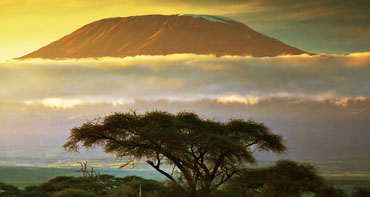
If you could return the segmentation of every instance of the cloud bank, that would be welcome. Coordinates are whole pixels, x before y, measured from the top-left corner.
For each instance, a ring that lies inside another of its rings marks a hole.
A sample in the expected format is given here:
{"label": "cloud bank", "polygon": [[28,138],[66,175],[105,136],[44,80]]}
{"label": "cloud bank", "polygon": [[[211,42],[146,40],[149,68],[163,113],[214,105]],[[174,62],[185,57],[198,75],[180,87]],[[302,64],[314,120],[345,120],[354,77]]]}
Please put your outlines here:
{"label": "cloud bank", "polygon": [[231,57],[219,57],[200,55],[147,56],[119,59],[109,58],[97,60],[65,60],[55,61],[43,60],[21,61],[11,61],[0,63],[0,100],[25,102],[29,104],[37,102],[49,103],[53,102],[66,103],[71,102],[77,105],[82,103],[131,101],[135,99],[158,99],[181,100],[216,99],[223,102],[232,101],[250,104],[256,103],[260,99],[275,97],[300,98],[317,100],[370,97],[370,69],[370,53],[361,53],[348,55],[286,56],[271,58]]}
{"label": "cloud bank", "polygon": [[266,123],[274,132],[281,133],[287,142],[289,149],[288,157],[303,159],[330,159],[367,158],[369,146],[368,141],[370,137],[368,119],[370,115],[370,52],[344,55],[286,56],[270,58],[234,57],[220,57],[187,54],[164,56],[145,56],[119,59],[111,58],[51,61],[52,60],[8,61],[0,63],[0,148],[2,156],[56,154],[60,156],[66,154],[61,147],[68,135],[69,129],[91,119],[118,111],[136,110],[141,113],[150,110],[164,110],[174,113],[185,110],[198,113],[205,118],[212,118],[223,121],[232,118],[254,119]]}

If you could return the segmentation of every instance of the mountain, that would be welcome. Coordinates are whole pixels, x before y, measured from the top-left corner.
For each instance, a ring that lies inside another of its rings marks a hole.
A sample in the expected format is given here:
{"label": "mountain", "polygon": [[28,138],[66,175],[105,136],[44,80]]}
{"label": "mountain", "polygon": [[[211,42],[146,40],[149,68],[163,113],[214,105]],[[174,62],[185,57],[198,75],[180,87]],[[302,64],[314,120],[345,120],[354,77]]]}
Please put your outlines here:
{"label": "mountain", "polygon": [[109,56],[112,57],[122,57],[142,55],[163,55],[179,53],[212,54],[217,56],[228,55],[249,55],[258,57],[269,56],[275,56],[287,54],[295,55],[305,53],[304,51],[287,45],[276,39],[264,35],[255,31],[242,23],[225,17],[206,15],[145,15],[139,16],[108,18],[93,22],[82,27],[60,39],[52,43],[18,59],[35,58],[55,59],[72,58],[103,57]]}

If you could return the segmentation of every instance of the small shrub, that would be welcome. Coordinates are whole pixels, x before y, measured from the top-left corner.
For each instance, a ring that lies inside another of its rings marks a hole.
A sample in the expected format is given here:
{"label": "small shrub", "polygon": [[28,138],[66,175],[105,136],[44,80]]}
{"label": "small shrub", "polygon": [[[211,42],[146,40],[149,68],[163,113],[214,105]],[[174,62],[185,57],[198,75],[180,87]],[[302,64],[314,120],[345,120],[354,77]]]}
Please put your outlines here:
{"label": "small shrub", "polygon": [[357,187],[355,188],[354,189],[352,195],[352,197],[370,197],[370,187],[367,188]]}
{"label": "small shrub", "polygon": [[95,197],[97,196],[89,192],[83,190],[75,189],[66,189],[66,190],[59,192],[54,195],[56,197]]}
{"label": "small shrub", "polygon": [[110,197],[128,197],[135,194],[135,193],[132,187],[131,187],[127,185],[122,185],[120,186],[115,188],[108,191],[107,196]]}
{"label": "small shrub", "polygon": [[5,183],[0,183],[0,197],[16,196],[17,195],[21,192],[20,191],[18,188],[11,185],[3,184]]}

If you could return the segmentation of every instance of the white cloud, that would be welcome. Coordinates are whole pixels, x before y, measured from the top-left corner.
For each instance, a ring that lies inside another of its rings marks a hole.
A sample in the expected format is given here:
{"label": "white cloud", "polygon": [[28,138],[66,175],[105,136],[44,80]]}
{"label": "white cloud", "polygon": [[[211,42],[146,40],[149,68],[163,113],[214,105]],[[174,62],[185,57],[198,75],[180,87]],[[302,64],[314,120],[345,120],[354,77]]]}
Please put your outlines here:
{"label": "white cloud", "polygon": [[23,102],[26,105],[30,106],[34,106],[41,105],[45,107],[57,110],[62,109],[70,109],[74,108],[78,106],[87,105],[104,104],[108,104],[114,106],[123,106],[129,104],[133,104],[135,101],[131,99],[125,99],[123,98],[114,100],[102,98],[97,99],[81,98],[44,98],[46,99],[32,100],[27,100]]}
{"label": "white cloud", "polygon": [[228,95],[230,96],[225,96],[217,99],[217,102],[226,104],[229,103],[239,103],[247,105],[253,105],[258,104],[259,100],[257,97],[240,96],[238,95]]}
{"label": "white cloud", "polygon": [[74,107],[78,105],[82,105],[83,103],[81,100],[77,99],[68,99],[52,98],[49,98],[38,101],[25,101],[23,102],[27,105],[37,104],[41,104],[47,107],[54,109],[60,109],[58,108],[65,109],[69,109]]}
{"label": "white cloud", "polygon": [[113,58],[70,60],[61,60],[57,61],[36,59],[28,61],[17,61],[13,60],[0,63],[0,101],[32,102],[41,103],[52,108],[70,108],[93,102],[106,102],[116,105],[120,105],[129,103],[136,99],[146,99],[150,100],[163,99],[178,101],[187,101],[203,99],[214,99],[220,102],[240,102],[246,104],[256,104],[258,100],[276,97],[322,100],[362,97],[368,98],[370,94],[369,86],[370,82],[370,53],[358,53],[346,55],[284,56],[269,58],[259,58],[235,56],[216,57],[211,55],[203,55],[183,54],[164,56],[143,56],[123,58]]}

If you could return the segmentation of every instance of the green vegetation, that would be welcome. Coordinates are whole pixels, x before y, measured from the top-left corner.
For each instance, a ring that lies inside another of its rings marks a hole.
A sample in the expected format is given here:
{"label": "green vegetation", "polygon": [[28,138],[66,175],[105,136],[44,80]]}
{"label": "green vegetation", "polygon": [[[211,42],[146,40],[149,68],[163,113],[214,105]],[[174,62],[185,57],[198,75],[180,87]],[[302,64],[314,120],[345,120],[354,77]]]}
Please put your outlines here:
{"label": "green vegetation", "polygon": [[301,164],[288,160],[281,160],[276,162],[276,164],[272,166],[262,168],[246,169],[242,172],[241,172],[227,184],[225,190],[229,193],[234,193],[234,196],[245,196],[253,194],[259,194],[262,196],[270,195],[275,196],[300,196],[303,194],[310,195],[317,193],[326,184],[323,178],[318,175],[316,170],[311,164]]}
{"label": "green vegetation", "polygon": [[[38,185],[48,181],[58,176],[71,176],[76,177],[81,176],[81,172],[78,173],[79,167],[75,166],[73,167],[69,166],[56,168],[57,167],[42,167],[8,166],[0,166],[0,181],[17,187],[22,189],[29,186]],[[101,167],[98,168],[98,172],[102,174],[106,174],[121,177],[136,175],[136,176],[145,177],[149,179],[153,179],[161,181],[165,180],[165,177],[153,170],[149,170],[150,168],[146,166],[148,164],[142,163],[138,163],[140,164],[135,164],[135,168],[126,169],[122,169]],[[93,164],[92,162],[91,166],[99,166],[97,163]]]}
{"label": "green vegetation", "polygon": [[44,197],[55,196],[59,197],[68,196],[79,196],[83,197],[100,196],[137,196],[140,187],[143,196],[161,196],[158,194],[166,189],[165,183],[154,180],[146,179],[135,176],[128,176],[124,178],[115,177],[110,175],[101,175],[94,177],[74,177],[60,176],[39,185],[26,187],[24,190],[20,190],[16,187],[0,183],[0,196],[12,196],[29,197],[33,196]]}
{"label": "green vegetation", "polygon": [[65,190],[64,190],[55,194],[55,197],[95,197],[97,196],[89,192],[83,190],[75,189],[67,189]]}
{"label": "green vegetation", "polygon": [[[221,188],[213,192],[211,196],[218,197],[235,197],[244,196],[259,197],[280,196],[289,197],[304,196],[327,197],[344,197],[348,196],[340,189],[333,186],[318,175],[312,165],[308,164],[302,164],[287,160],[281,160],[271,166],[260,168],[247,169],[243,172],[239,173]],[[50,197],[55,196],[59,197],[68,196],[91,197],[95,196],[112,197],[137,197],[140,189],[143,197],[188,197],[189,195],[181,188],[171,182],[160,182],[155,180],[147,179],[135,176],[129,176],[122,178],[109,175],[100,175],[96,177],[76,177],[60,176],[41,184],[27,187],[23,191],[11,185],[0,183],[0,197],[8,197],[12,196],[27,197]],[[370,193],[370,188],[358,187],[352,193],[352,197],[368,197]]]}
{"label": "green vegetation", "polygon": [[[17,187],[23,189],[28,186],[38,185],[58,176],[80,176],[81,172],[76,172],[79,168],[74,168],[66,164],[61,164],[64,166],[59,168],[41,167],[8,166],[0,166],[0,182],[6,183]],[[342,189],[347,194],[351,194],[354,188],[359,187],[365,188],[370,186],[370,177],[362,175],[363,174],[367,175],[369,171],[367,169],[360,169],[355,165],[344,168],[342,168],[342,163],[336,163],[330,162],[326,163],[318,162],[310,162],[319,169],[320,173],[325,179],[336,187]],[[102,174],[107,174],[119,177],[122,177],[134,175],[147,178],[162,181],[166,178],[154,170],[150,170],[150,166],[145,163],[136,163],[135,168],[123,169],[118,169],[114,168],[98,167],[97,171]],[[273,162],[265,162],[263,163],[259,162],[259,166],[273,165]],[[91,163],[92,166],[101,166],[96,160],[95,163]],[[363,173],[360,176],[353,176],[359,173]],[[168,166],[168,170],[173,169]],[[331,168],[327,168],[328,164]],[[333,167],[335,171],[331,170]],[[103,159],[101,162],[105,162]]]}
{"label": "green vegetation", "polygon": [[[170,114],[166,112],[155,111],[139,115],[134,112],[124,113],[116,113],[99,120],[87,122],[80,127],[73,128],[67,142],[64,146],[65,150],[77,152],[80,148],[79,144],[87,148],[101,146],[106,153],[113,153],[118,158],[130,157],[136,160],[145,159],[148,164],[166,177],[190,196],[209,196],[239,172],[245,169],[246,164],[256,162],[253,152],[258,151],[270,151],[276,153],[283,153],[286,149],[282,137],[273,133],[262,123],[258,123],[251,120],[246,121],[239,119],[234,119],[225,123],[201,119],[197,114],[185,112],[176,114]],[[164,171],[162,167],[166,163],[174,166],[185,180],[185,184],[180,183],[172,173]]]}
{"label": "green vegetation", "polygon": [[370,195],[370,187],[365,188],[357,187],[356,187],[353,192],[352,196],[355,197],[369,197]]}
{"label": "green vegetation", "polygon": [[342,189],[336,188],[332,185],[328,185],[324,187],[315,194],[315,197],[347,197],[346,193],[345,195]]}
{"label": "green vegetation", "polygon": [[75,169],[66,169],[50,168],[28,167],[19,167],[1,166],[0,169],[0,181],[8,183],[14,185],[18,187],[24,187],[37,184],[40,184],[49,180],[57,176],[77,176],[80,174],[75,172]]}
{"label": "green vegetation", "polygon": [[1,197],[4,196],[4,197],[11,196],[15,196],[20,194],[20,192],[18,188],[13,186],[2,183],[0,183],[0,195]]}
{"label": "green vegetation", "polygon": [[[132,158],[132,161],[143,161],[167,178],[166,182],[143,178],[136,176],[117,177],[112,175],[97,173],[94,168],[88,169],[87,162],[80,162],[83,177],[67,176],[58,176],[42,183],[26,187],[22,190],[10,185],[0,183],[0,197],[16,196],[25,197],[37,196],[42,197],[54,196],[59,197],[69,196],[90,197],[98,196],[107,197],[135,197],[139,195],[146,197],[199,197],[237,197],[241,196],[262,197],[297,197],[304,196],[327,197],[343,197],[348,196],[345,191],[337,187],[330,181],[324,179],[313,165],[306,163],[300,163],[290,160],[280,160],[268,166],[251,168],[249,164],[256,163],[254,151],[270,151],[276,153],[283,153],[286,149],[282,137],[271,132],[264,124],[249,120],[231,120],[226,123],[202,119],[194,113],[179,113],[175,115],[164,112],[155,111],[140,115],[133,112],[125,113],[117,113],[95,121],[85,123],[80,127],[72,128],[70,138],[63,147],[70,151],[78,151],[82,146],[87,148],[101,146],[106,153],[113,153],[118,158]],[[351,192],[353,197],[365,197],[370,195],[370,188],[358,187]],[[45,178],[42,173],[36,180]],[[173,166],[171,171],[167,166]],[[18,175],[12,178],[19,179]]]}

